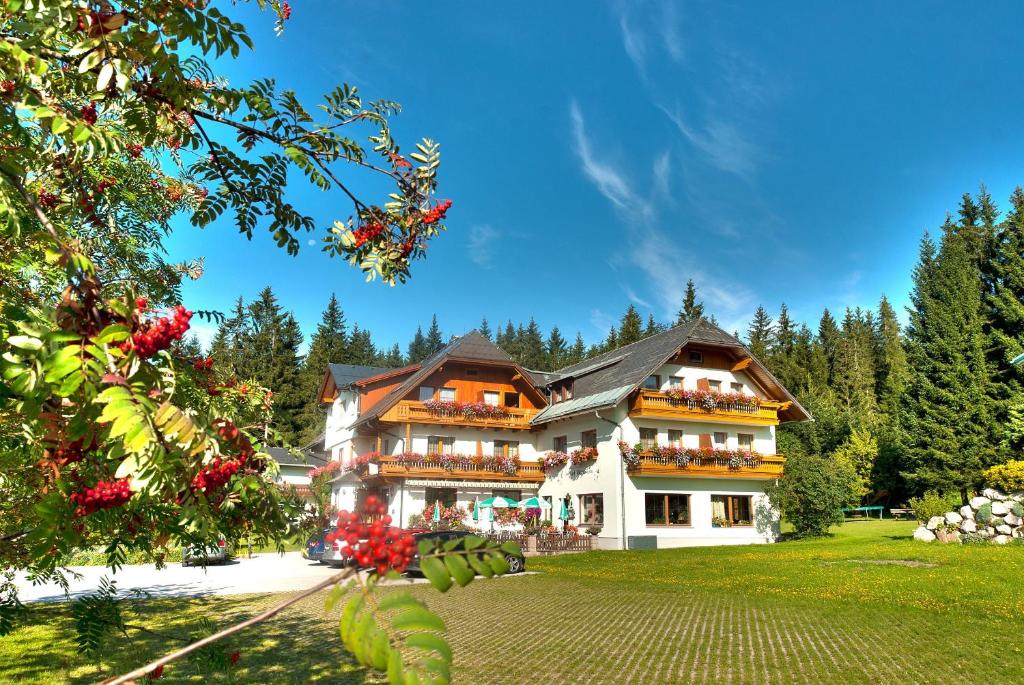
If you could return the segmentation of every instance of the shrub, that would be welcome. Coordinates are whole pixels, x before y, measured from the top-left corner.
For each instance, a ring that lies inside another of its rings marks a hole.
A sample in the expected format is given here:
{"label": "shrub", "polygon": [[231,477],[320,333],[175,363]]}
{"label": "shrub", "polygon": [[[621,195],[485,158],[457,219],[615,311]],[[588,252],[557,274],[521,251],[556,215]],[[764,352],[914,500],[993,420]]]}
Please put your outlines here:
{"label": "shrub", "polygon": [[1005,493],[1024,491],[1024,460],[1011,460],[1003,464],[994,466],[983,472],[983,477],[989,486]]}
{"label": "shrub", "polygon": [[980,506],[975,518],[978,522],[987,524],[991,522],[993,518],[991,503]]}
{"label": "shrub", "polygon": [[797,536],[818,536],[826,534],[830,526],[841,524],[844,519],[842,508],[856,501],[858,496],[858,483],[856,473],[849,466],[817,456],[796,454],[787,460],[782,479],[767,487],[767,494],[771,502],[794,527]]}
{"label": "shrub", "polygon": [[910,499],[908,503],[918,521],[925,524],[933,516],[942,516],[947,512],[956,510],[960,503],[959,497],[954,493],[943,495],[935,491],[928,491],[922,497]]}
{"label": "shrub", "polygon": [[1014,515],[1020,517],[1024,517],[1024,506],[1019,502],[1014,502],[1011,506],[1011,510]]}

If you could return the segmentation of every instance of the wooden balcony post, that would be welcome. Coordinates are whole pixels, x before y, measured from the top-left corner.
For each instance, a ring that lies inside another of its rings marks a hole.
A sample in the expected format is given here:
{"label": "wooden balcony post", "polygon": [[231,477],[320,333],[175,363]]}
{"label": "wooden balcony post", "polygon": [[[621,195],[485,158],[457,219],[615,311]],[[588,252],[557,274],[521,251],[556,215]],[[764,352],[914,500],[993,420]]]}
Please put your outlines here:
{"label": "wooden balcony post", "polygon": [[411,433],[411,421],[406,423],[405,437],[404,452],[412,452]]}

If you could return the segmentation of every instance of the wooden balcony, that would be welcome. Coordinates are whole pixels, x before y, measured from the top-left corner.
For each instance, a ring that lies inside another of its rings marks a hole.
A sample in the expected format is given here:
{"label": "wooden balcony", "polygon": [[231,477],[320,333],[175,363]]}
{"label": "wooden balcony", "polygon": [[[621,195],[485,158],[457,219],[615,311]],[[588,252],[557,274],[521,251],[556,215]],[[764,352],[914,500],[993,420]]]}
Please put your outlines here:
{"label": "wooden balcony", "polygon": [[642,452],[638,454],[640,464],[627,468],[631,476],[659,476],[756,479],[767,480],[781,478],[786,457],[779,455],[766,456],[758,455],[742,459],[738,465],[732,465],[727,457],[692,457],[686,466],[678,465],[675,457]]}
{"label": "wooden balcony", "polygon": [[713,411],[708,411],[695,402],[673,398],[660,391],[641,389],[639,393],[633,400],[629,412],[631,417],[672,419],[747,425],[779,425],[778,412],[787,407],[788,403],[769,401],[762,401],[759,406],[753,406],[734,404],[719,404]]}
{"label": "wooden balcony", "polygon": [[370,475],[376,474],[381,476],[462,480],[529,482],[544,482],[545,476],[541,462],[523,462],[513,474],[502,470],[490,470],[479,464],[463,463],[452,469],[446,469],[435,461],[423,460],[410,461],[391,456],[381,456],[378,464],[369,464],[366,472]]}
{"label": "wooden balcony", "polygon": [[382,422],[454,425],[484,428],[494,428],[520,430],[530,430],[530,421],[539,411],[532,409],[503,407],[501,415],[484,417],[468,416],[458,411],[442,411],[428,407],[422,402],[405,400],[398,403],[381,417]]}

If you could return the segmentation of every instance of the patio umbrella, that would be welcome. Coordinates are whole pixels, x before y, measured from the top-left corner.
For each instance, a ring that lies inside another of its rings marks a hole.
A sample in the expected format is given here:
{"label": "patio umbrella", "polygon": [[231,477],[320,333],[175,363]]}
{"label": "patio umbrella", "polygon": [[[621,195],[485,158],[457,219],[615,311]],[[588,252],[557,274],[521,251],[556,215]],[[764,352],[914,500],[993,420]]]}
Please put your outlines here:
{"label": "patio umbrella", "polygon": [[530,509],[534,508],[547,509],[551,508],[552,506],[548,501],[536,496],[534,496],[519,502],[519,507],[523,509]]}
{"label": "patio umbrella", "polygon": [[563,521],[569,521],[569,514],[567,506],[564,499],[561,501],[561,505],[559,514],[559,518]]}
{"label": "patio umbrella", "polygon": [[490,508],[508,508],[518,506],[518,501],[500,496],[495,496],[484,500],[480,504],[481,507]]}
{"label": "patio umbrella", "polygon": [[472,518],[474,522],[479,522],[479,518],[480,502],[478,496],[475,500],[474,508],[473,509]]}
{"label": "patio umbrella", "polygon": [[439,501],[435,501],[435,506],[432,518],[433,523],[439,523],[441,519],[441,511]]}

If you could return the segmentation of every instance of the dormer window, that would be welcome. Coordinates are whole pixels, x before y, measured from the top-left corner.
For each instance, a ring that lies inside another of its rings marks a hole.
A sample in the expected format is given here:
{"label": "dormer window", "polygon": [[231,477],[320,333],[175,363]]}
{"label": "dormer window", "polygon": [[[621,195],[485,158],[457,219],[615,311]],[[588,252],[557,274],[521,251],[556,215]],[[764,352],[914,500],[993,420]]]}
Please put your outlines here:
{"label": "dormer window", "polygon": [[688,354],[688,359],[690,364],[698,365],[702,365],[704,362],[703,352],[696,350],[691,350]]}
{"label": "dormer window", "polygon": [[433,399],[434,395],[434,388],[430,386],[420,386],[418,390],[418,397],[419,401],[423,402],[428,401]]}
{"label": "dormer window", "polygon": [[646,389],[656,390],[660,389],[660,377],[657,375],[651,375],[645,379],[643,386]]}

